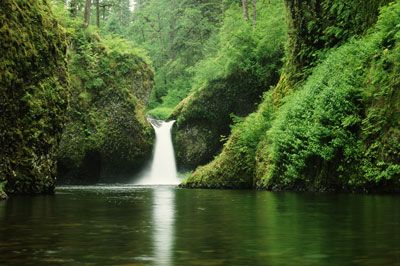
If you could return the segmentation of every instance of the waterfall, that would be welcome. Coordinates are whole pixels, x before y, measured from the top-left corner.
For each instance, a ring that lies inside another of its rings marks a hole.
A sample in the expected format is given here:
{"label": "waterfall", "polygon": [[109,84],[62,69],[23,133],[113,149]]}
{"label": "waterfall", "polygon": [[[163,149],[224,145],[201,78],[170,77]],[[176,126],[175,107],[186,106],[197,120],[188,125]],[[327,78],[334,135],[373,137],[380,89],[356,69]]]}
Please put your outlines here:
{"label": "waterfall", "polygon": [[140,181],[135,184],[140,185],[176,185],[180,183],[179,179],[177,178],[177,174],[174,150],[172,143],[171,132],[172,127],[175,121],[169,121],[167,122],[150,118],[148,119],[155,131],[156,136],[155,145],[153,152],[153,156],[150,169],[147,169],[139,180]]}

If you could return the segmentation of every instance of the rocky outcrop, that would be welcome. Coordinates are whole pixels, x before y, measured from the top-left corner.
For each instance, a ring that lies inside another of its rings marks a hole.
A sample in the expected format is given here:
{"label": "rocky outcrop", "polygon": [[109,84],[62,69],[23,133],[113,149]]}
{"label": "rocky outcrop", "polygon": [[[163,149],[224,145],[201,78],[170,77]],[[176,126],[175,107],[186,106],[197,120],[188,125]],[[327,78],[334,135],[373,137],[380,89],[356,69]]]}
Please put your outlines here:
{"label": "rocky outcrop", "polygon": [[117,182],[119,177],[130,178],[151,154],[153,135],[153,131],[144,114],[144,105],[147,101],[153,84],[153,72],[144,58],[128,43],[124,40],[101,38],[95,33],[80,28],[72,37],[70,65],[71,85],[73,89],[73,94],[70,111],[70,120],[66,127],[61,140],[58,156],[58,183],[76,184],[102,182]]}
{"label": "rocky outcrop", "polygon": [[56,158],[57,148],[65,120],[69,96],[65,55],[67,46],[64,31],[53,16],[47,1],[43,0],[37,1],[30,0],[24,1],[2,0],[0,4],[0,126],[0,183],[6,181],[4,188],[7,194],[32,193],[51,193],[54,188],[56,169]]}

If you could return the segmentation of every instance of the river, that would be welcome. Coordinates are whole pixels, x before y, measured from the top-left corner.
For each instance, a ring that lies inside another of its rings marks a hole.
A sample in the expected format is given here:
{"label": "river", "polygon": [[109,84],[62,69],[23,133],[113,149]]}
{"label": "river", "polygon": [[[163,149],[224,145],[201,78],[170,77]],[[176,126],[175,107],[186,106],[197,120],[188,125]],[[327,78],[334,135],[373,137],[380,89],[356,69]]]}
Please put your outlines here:
{"label": "river", "polygon": [[172,186],[117,186],[57,187],[55,195],[39,196],[18,196],[0,202],[0,265],[288,265],[400,265],[400,196],[276,193],[261,191],[198,190],[179,189]]}

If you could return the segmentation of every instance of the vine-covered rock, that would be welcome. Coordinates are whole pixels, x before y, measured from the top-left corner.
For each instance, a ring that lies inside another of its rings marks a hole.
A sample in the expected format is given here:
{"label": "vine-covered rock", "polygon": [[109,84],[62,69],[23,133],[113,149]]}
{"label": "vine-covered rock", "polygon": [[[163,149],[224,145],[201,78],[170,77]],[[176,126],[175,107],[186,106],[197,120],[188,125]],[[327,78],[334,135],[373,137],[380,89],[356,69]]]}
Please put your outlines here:
{"label": "vine-covered rock", "polygon": [[66,51],[66,41],[64,31],[54,17],[46,0],[28,0],[24,1],[2,0],[0,4],[0,126],[0,183],[6,181],[4,188],[8,194],[27,193],[48,193],[53,192],[56,169],[56,162],[55,158],[58,144],[66,117],[66,112],[69,96],[65,55]]}

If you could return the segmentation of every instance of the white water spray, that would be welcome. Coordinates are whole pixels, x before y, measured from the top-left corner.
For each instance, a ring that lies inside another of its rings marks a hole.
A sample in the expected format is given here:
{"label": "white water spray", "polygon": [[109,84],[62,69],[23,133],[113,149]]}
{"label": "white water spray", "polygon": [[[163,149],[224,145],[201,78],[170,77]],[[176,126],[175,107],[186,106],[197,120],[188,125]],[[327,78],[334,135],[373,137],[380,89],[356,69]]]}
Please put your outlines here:
{"label": "white water spray", "polygon": [[172,143],[171,132],[172,127],[175,121],[171,121],[167,122],[159,120],[148,118],[149,121],[152,125],[155,131],[156,135],[155,147],[153,152],[153,156],[151,164],[151,168],[144,173],[140,179],[136,184],[139,185],[176,185],[180,183],[179,179],[177,178],[177,174],[174,150]]}

